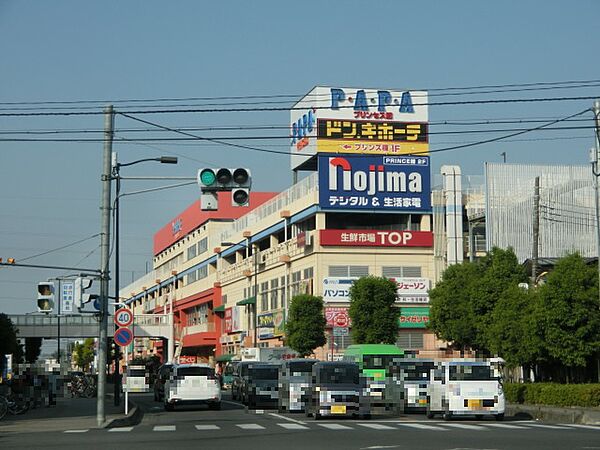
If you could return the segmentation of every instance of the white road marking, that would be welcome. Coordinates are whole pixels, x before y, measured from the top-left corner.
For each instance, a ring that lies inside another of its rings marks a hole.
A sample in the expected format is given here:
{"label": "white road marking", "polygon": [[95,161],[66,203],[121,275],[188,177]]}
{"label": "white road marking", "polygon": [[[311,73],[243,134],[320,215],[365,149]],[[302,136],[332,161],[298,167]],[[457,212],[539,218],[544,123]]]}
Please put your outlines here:
{"label": "white road marking", "polygon": [[526,429],[526,427],[511,424],[503,423],[486,423],[485,426],[490,427],[502,428],[507,429]]}
{"label": "white road marking", "polygon": [[264,429],[266,428],[258,424],[249,423],[247,424],[237,424],[236,426],[242,429],[249,430],[253,430]]}
{"label": "white road marking", "polygon": [[455,428],[471,430],[477,430],[479,431],[486,430],[486,428],[482,426],[476,425],[467,424],[455,423],[444,423],[444,426]]}
{"label": "white road marking", "polygon": [[559,424],[559,426],[573,427],[578,428],[589,429],[593,430],[600,431],[600,426],[589,425],[579,424]]}
{"label": "white road marking", "polygon": [[112,432],[128,432],[132,431],[134,427],[132,426],[128,427],[123,427],[115,428],[111,428],[107,431]]}
{"label": "white road marking", "polygon": [[569,428],[565,426],[551,425],[536,423],[528,422],[524,424],[528,427],[534,427],[550,429],[561,429],[565,430],[569,429]]}
{"label": "white road marking", "polygon": [[84,433],[90,430],[88,429],[76,429],[74,430],[65,430],[64,433]]}
{"label": "white road marking", "polygon": [[216,425],[210,424],[206,424],[208,425],[195,425],[195,428],[200,431],[207,430],[215,430],[220,429],[220,427]]}
{"label": "white road marking", "polygon": [[398,423],[398,425],[413,428],[425,430],[445,431],[449,431],[447,429],[437,426],[418,423]]}
{"label": "white road marking", "polygon": [[300,424],[306,424],[306,422],[288,417],[279,414],[273,413],[269,413],[270,415],[281,419]]}
{"label": "white road marking", "polygon": [[163,432],[166,431],[176,431],[176,426],[174,425],[157,425],[153,427],[153,431]]}
{"label": "white road marking", "polygon": [[278,423],[277,425],[283,428],[292,430],[307,429],[308,429],[308,427],[304,425],[297,423]]}
{"label": "white road marking", "polygon": [[333,430],[348,430],[353,428],[345,425],[332,423],[333,424],[317,424],[322,427]]}
{"label": "white road marking", "polygon": [[368,428],[380,430],[394,430],[398,428],[396,428],[391,426],[375,423],[357,423],[357,425]]}

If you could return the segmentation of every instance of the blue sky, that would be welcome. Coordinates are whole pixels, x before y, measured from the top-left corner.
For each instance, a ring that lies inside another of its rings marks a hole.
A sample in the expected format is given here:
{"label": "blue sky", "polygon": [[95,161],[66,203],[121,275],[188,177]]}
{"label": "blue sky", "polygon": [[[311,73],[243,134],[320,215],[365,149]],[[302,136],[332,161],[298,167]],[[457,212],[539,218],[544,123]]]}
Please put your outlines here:
{"label": "blue sky", "polygon": [[[109,101],[119,105],[125,99],[183,98],[287,94],[300,97],[316,85],[429,90],[444,88],[600,79],[596,33],[600,4],[594,1],[420,2],[394,1],[267,1],[175,2],[153,1],[85,2],[77,1],[29,2],[0,0],[0,108],[42,108],[25,102],[98,100],[96,111]],[[75,142],[0,142],[0,257],[26,258],[99,233],[100,170],[103,144]],[[246,165],[252,169],[255,190],[283,191],[291,182],[288,157],[193,142],[165,142],[142,145],[122,141],[115,144],[121,162],[173,153],[181,158],[178,166],[141,165],[123,170],[123,175],[195,176],[198,167]],[[587,150],[594,144],[591,128],[527,134],[508,141],[432,155],[434,173],[443,164],[459,164],[467,174],[482,175],[484,161],[501,161],[500,152],[506,152],[509,163],[587,164]],[[141,276],[152,256],[152,234],[199,197],[197,186],[125,198],[122,210],[122,279]],[[442,106],[430,106],[431,150],[503,134],[439,134],[456,128],[444,127],[440,121],[487,119],[556,119],[590,108],[593,100]],[[288,126],[288,111],[221,113],[144,115],[144,119],[172,127],[203,127],[251,125]],[[36,282],[60,274],[49,270],[0,269],[0,311],[18,313],[34,311]],[[0,117],[0,132],[77,129],[100,130],[103,124],[101,115],[45,117]],[[26,262],[91,268],[99,266],[98,238]],[[585,96],[600,97],[600,89],[593,87],[432,97],[436,101]],[[288,147],[287,130],[281,129],[267,133],[280,139],[238,141],[243,144],[286,151]],[[145,126],[118,115],[116,121],[117,137],[132,137],[122,129]],[[124,191],[147,188],[153,183],[126,181]],[[244,136],[250,134],[242,129],[229,135]],[[223,136],[224,131],[206,132],[209,136]],[[503,128],[526,128],[512,122]],[[476,129],[499,129],[498,123]],[[460,130],[474,130],[475,126],[463,126]]]}

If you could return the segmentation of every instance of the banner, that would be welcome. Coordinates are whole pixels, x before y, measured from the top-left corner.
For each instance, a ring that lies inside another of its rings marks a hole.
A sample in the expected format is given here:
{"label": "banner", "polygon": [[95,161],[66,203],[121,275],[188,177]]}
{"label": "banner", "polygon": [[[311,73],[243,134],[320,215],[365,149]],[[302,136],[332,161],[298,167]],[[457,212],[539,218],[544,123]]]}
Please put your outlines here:
{"label": "banner", "polygon": [[387,230],[324,229],[319,231],[320,241],[320,246],[342,246],[365,247],[433,247],[433,233],[429,231]]}
{"label": "banner", "polygon": [[225,321],[224,330],[225,333],[231,333],[233,329],[233,321],[232,308],[230,307],[225,309],[224,320]]}

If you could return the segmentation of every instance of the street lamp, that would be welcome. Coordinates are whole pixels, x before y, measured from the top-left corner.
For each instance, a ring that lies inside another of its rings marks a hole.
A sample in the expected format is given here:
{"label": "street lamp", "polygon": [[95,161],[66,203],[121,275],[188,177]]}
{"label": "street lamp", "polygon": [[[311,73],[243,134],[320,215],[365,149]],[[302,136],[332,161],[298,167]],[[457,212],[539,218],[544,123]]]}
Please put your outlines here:
{"label": "street lamp", "polygon": [[[253,347],[257,347],[257,313],[258,291],[258,283],[257,279],[258,273],[258,252],[253,250],[254,268],[253,272],[254,284],[254,296],[255,298],[253,310]],[[232,242],[221,242],[221,246],[229,246],[240,245],[244,247],[248,250],[250,250],[249,241],[246,244],[242,243],[237,244]]]}
{"label": "street lamp", "polygon": [[[113,152],[112,171],[112,175],[111,179],[115,180],[116,184],[116,192],[114,204],[115,242],[115,268],[114,277],[115,299],[119,300],[119,230],[120,226],[119,221],[119,214],[120,192],[121,183],[120,168],[130,166],[144,162],[158,162],[162,164],[178,164],[178,158],[170,156],[163,156],[155,158],[147,158],[141,159],[127,163],[121,163],[117,162],[117,154]],[[120,401],[120,394],[121,386],[119,372],[119,352],[118,345],[115,349],[114,392],[114,405],[119,407]]]}

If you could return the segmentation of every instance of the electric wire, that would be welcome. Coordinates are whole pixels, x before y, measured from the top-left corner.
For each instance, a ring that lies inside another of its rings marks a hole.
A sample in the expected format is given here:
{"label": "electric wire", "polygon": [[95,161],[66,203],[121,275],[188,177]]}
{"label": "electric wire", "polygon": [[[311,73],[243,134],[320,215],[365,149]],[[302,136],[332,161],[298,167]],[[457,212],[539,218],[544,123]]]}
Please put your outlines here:
{"label": "electric wire", "polygon": [[37,254],[33,255],[23,258],[19,258],[19,262],[21,262],[36,258],[51,253],[62,250],[64,249],[78,244],[100,236],[100,235],[101,234],[97,233],[93,235],[88,237],[56,248]]}

